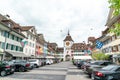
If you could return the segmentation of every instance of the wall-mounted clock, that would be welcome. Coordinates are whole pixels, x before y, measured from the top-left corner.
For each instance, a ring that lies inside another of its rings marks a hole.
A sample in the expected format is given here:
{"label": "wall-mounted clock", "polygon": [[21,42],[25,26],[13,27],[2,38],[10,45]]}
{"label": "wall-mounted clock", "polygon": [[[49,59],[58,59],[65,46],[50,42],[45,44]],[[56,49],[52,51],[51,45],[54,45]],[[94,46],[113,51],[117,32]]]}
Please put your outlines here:
{"label": "wall-mounted clock", "polygon": [[70,44],[71,43],[67,41],[66,44],[66,46],[69,46]]}

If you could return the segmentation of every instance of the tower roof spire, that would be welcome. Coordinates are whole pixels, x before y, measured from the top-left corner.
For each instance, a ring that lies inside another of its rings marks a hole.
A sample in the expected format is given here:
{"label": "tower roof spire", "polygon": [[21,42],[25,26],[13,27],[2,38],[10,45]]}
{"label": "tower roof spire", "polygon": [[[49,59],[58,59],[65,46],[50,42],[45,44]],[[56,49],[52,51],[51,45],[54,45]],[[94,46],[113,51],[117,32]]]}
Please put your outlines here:
{"label": "tower roof spire", "polygon": [[68,31],[68,35],[71,35],[69,33],[69,29]]}
{"label": "tower roof spire", "polygon": [[74,42],[69,32],[69,31],[68,29],[68,34],[64,40],[65,41],[73,41]]}

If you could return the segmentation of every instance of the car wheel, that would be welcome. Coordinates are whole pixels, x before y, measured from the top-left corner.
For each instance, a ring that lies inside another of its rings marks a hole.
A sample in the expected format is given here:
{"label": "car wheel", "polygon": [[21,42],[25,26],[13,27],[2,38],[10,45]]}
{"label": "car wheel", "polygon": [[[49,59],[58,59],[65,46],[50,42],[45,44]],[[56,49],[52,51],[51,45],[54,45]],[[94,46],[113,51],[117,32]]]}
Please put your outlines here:
{"label": "car wheel", "polygon": [[2,77],[6,75],[6,71],[1,71],[0,74]]}
{"label": "car wheel", "polygon": [[9,73],[12,74],[14,74],[14,72]]}
{"label": "car wheel", "polygon": [[34,68],[37,68],[37,64],[34,64]]}
{"label": "car wheel", "polygon": [[24,72],[25,70],[25,68],[23,67],[19,67],[19,72]]}

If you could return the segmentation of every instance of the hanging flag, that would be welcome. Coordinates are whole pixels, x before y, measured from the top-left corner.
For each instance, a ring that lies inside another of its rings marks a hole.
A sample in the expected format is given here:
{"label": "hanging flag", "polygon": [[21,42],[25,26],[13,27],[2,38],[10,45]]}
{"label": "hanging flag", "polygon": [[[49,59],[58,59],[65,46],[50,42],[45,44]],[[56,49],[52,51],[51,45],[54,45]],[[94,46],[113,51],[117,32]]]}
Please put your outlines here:
{"label": "hanging flag", "polygon": [[100,49],[103,45],[103,42],[97,40],[96,43],[96,48]]}
{"label": "hanging flag", "polygon": [[42,47],[38,47],[38,54],[44,53],[43,52],[43,51]]}
{"label": "hanging flag", "polygon": [[89,47],[87,51],[88,54],[92,54],[92,49]]}
{"label": "hanging flag", "polygon": [[28,42],[29,41],[23,40],[21,42],[22,47],[24,47]]}

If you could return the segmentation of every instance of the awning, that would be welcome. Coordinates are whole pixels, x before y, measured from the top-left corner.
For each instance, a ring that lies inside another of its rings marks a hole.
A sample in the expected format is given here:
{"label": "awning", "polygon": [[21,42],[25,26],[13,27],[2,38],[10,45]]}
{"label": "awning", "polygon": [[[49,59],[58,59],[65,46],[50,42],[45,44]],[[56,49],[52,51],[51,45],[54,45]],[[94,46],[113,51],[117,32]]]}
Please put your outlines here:
{"label": "awning", "polygon": [[74,59],[92,59],[92,57],[90,56],[74,56]]}
{"label": "awning", "polygon": [[28,56],[21,52],[17,52],[7,51],[5,52],[8,53],[12,55],[14,57],[31,57],[29,56]]}
{"label": "awning", "polygon": [[46,56],[46,58],[54,58],[56,57],[50,56]]}

